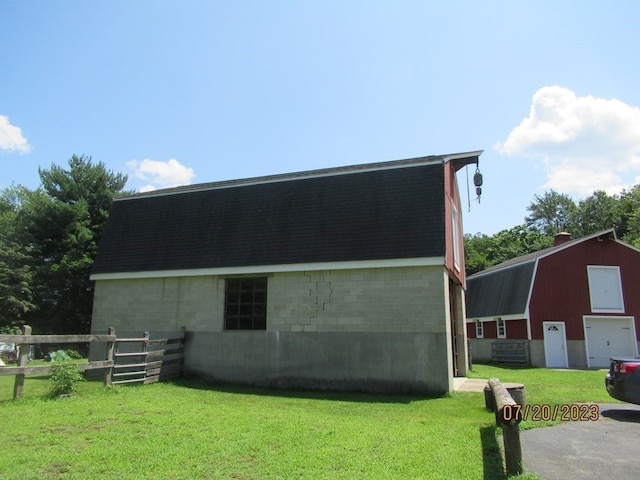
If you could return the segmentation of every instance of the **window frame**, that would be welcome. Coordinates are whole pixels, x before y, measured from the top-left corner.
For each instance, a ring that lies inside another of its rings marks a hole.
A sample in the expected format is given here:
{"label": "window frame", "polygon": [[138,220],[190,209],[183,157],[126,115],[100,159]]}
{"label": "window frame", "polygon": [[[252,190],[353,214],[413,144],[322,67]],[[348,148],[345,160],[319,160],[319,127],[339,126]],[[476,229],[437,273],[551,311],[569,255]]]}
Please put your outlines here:
{"label": "window frame", "polygon": [[[499,317],[497,318],[496,319],[496,326],[497,338],[501,339],[505,339],[506,337],[506,321]],[[502,329],[502,334],[501,332]]]}
{"label": "window frame", "polygon": [[228,331],[263,331],[267,329],[267,309],[268,287],[268,276],[252,276],[250,277],[237,277],[225,278],[223,324],[223,330]]}
{"label": "window frame", "polygon": [[479,320],[475,320],[474,322],[475,324],[476,338],[484,338],[484,332],[483,323]]}

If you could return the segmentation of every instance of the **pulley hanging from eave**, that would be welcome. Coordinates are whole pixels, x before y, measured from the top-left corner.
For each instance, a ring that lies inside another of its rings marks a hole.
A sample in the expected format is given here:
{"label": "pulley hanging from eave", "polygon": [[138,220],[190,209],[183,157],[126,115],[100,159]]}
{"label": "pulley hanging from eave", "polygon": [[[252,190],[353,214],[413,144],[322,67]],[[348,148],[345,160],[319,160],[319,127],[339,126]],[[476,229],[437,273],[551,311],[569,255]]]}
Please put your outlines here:
{"label": "pulley hanging from eave", "polygon": [[476,171],[473,178],[477,197],[478,203],[480,203],[480,198],[482,193],[483,177],[479,170],[479,166],[477,166]]}
{"label": "pulley hanging from eave", "polygon": [[[477,195],[476,200],[480,203],[481,194],[482,194],[483,177],[479,169],[479,162],[475,165],[477,165],[476,171],[473,178],[476,194]],[[469,186],[468,165],[465,165],[467,181],[468,212],[472,211],[471,210],[471,204],[469,192]]]}

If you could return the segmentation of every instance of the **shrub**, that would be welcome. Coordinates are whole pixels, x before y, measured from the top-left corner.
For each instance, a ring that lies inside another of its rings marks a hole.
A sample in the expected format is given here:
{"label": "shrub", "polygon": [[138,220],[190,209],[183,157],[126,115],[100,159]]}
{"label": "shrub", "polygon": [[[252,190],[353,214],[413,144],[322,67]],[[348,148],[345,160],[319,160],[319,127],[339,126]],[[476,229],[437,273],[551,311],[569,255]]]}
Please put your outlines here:
{"label": "shrub", "polygon": [[51,386],[49,394],[51,398],[57,398],[63,396],[68,396],[72,395],[77,391],[77,382],[85,379],[79,371],[76,363],[68,361],[61,361],[55,363],[52,367],[50,382],[51,382]]}
{"label": "shrub", "polygon": [[81,354],[77,351],[73,349],[66,349],[65,351],[68,356],[73,359],[81,359],[83,358]]}

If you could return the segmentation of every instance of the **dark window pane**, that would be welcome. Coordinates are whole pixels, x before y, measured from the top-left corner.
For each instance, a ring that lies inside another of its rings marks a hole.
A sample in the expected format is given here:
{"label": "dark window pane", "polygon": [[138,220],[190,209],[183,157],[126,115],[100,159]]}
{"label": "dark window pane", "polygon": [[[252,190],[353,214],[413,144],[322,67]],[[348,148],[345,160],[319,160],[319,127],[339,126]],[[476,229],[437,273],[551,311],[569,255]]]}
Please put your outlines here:
{"label": "dark window pane", "polygon": [[240,302],[243,303],[252,303],[254,300],[254,292],[252,291],[243,291],[240,296]]}
{"label": "dark window pane", "polygon": [[239,314],[238,313],[239,306],[237,303],[233,303],[227,302],[225,310],[225,315],[230,316]]}
{"label": "dark window pane", "polygon": [[239,317],[239,329],[242,330],[249,330],[253,329],[253,317],[251,316],[243,316]]}
{"label": "dark window pane", "polygon": [[266,330],[267,277],[255,278],[227,279],[225,285],[225,329],[230,330]]}
{"label": "dark window pane", "polygon": [[239,290],[240,290],[240,285],[241,285],[239,280],[227,280],[226,286],[226,290],[229,292],[235,292]]}

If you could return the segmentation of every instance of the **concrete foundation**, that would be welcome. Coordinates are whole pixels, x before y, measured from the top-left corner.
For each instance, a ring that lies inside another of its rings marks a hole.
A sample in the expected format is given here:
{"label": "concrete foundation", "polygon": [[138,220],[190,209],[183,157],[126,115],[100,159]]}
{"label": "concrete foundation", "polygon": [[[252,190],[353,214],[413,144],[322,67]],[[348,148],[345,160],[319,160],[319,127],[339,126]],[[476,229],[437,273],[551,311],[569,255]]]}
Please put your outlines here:
{"label": "concrete foundation", "polygon": [[189,332],[187,338],[185,356],[185,375],[219,382],[242,383],[269,387],[407,393],[441,394],[453,389],[446,360],[448,338],[443,334],[321,333],[261,332]]}

